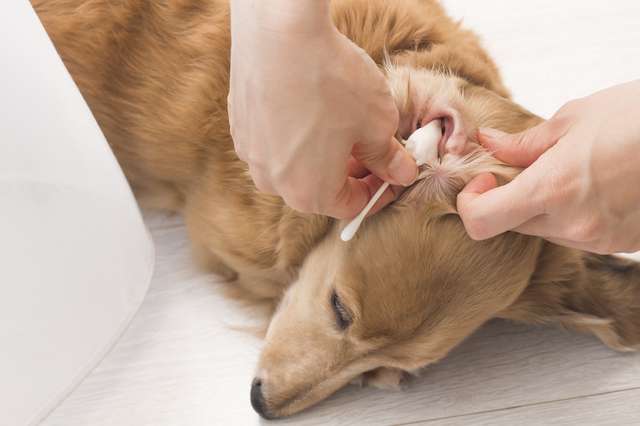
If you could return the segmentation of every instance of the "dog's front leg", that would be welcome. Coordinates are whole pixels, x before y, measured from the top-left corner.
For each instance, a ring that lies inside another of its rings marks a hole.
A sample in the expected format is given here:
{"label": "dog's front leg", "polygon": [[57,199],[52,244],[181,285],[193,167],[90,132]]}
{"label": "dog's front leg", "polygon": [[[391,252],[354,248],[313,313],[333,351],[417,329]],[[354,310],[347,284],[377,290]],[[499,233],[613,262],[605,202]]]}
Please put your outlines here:
{"label": "dog's front leg", "polygon": [[363,373],[351,382],[360,386],[368,386],[386,390],[401,390],[406,386],[409,376],[408,372],[394,368],[382,367]]}

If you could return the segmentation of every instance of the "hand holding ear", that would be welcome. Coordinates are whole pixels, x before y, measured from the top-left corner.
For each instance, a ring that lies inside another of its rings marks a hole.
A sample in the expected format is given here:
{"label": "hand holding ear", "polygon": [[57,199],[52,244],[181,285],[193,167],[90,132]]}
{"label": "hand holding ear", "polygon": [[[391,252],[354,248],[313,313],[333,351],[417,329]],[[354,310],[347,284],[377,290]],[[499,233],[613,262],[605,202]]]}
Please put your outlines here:
{"label": "hand holding ear", "polygon": [[542,237],[558,244],[600,253],[629,252],[640,250],[640,80],[607,89],[585,98],[570,102],[564,106],[549,120],[523,133],[512,135],[489,129],[479,131],[479,141],[498,158],[508,164],[526,168],[511,182],[498,188],[494,176],[485,174],[475,177],[458,196],[457,207],[469,235],[475,239],[487,239],[509,230]]}

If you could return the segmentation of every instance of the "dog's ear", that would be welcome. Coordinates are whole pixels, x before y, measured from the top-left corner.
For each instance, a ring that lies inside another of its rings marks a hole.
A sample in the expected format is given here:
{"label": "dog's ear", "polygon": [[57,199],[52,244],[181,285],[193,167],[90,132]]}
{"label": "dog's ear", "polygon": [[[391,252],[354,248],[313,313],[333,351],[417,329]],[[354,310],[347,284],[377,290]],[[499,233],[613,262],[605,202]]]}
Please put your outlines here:
{"label": "dog's ear", "polygon": [[575,330],[592,333],[613,349],[624,351],[635,350],[640,344],[640,264],[620,257],[596,255],[562,247],[546,242],[539,258],[537,268],[528,286],[515,303],[496,316],[526,323],[548,324],[555,323]]}

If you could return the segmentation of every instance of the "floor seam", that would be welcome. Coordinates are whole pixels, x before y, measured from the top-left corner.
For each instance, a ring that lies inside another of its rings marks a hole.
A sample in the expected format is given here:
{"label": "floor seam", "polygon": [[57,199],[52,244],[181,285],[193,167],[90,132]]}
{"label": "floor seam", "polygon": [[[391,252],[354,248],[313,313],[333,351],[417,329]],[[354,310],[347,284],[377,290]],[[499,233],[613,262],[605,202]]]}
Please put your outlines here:
{"label": "floor seam", "polygon": [[505,407],[461,414],[450,416],[445,416],[434,418],[401,423],[394,423],[393,426],[406,426],[424,423],[430,423],[445,420],[466,417],[516,409],[520,408],[540,406],[560,402],[570,401],[619,393],[640,390],[640,386],[591,394],[577,396],[557,399],[555,400],[543,401],[525,404],[516,405]]}

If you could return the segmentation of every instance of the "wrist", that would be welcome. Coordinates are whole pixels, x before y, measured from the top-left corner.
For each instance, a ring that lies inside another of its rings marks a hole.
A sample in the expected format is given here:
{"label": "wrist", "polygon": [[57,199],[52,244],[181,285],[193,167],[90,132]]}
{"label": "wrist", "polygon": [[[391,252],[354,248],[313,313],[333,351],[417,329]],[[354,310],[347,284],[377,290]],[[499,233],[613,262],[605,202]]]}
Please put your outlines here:
{"label": "wrist", "polygon": [[309,34],[324,31],[332,28],[330,12],[330,0],[231,0],[231,25],[234,32],[243,28],[281,33]]}

